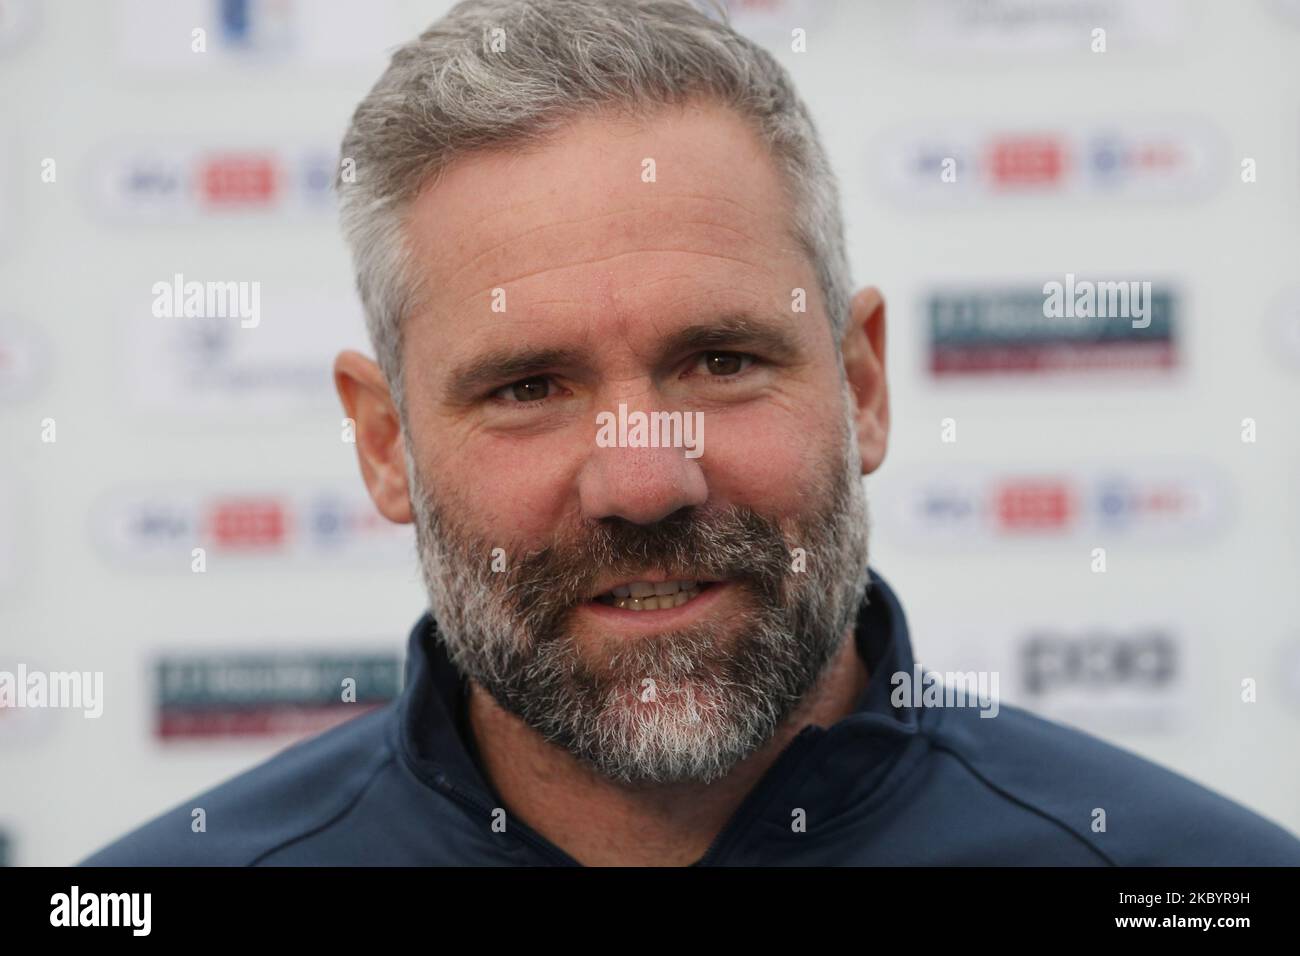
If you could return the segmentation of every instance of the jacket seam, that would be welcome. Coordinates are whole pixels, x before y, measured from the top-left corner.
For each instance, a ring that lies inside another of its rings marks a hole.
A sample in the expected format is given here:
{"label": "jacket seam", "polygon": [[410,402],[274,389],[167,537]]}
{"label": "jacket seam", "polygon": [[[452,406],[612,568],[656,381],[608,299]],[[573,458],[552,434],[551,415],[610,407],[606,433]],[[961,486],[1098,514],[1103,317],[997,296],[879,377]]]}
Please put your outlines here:
{"label": "jacket seam", "polygon": [[384,770],[395,760],[391,752],[380,762],[345,806],[317,826],[285,839],[260,853],[247,863],[246,867],[254,867],[265,861],[267,857],[320,833],[332,827],[353,811]]}
{"label": "jacket seam", "polygon": [[1054,825],[1101,859],[1109,866],[1117,867],[1121,865],[1103,851],[1094,846],[1076,832],[1067,824],[1052,814],[1018,797],[996,784],[980,771],[964,755],[947,745],[931,739],[931,746],[936,750],[947,754],[957,761],[971,775],[993,793]]}

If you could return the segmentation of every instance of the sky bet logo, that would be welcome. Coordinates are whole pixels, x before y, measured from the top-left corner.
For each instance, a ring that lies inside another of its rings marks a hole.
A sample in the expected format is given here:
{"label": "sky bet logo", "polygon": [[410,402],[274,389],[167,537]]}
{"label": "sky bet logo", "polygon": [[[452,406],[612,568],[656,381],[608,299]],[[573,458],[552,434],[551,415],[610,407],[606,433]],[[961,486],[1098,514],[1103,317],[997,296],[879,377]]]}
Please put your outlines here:
{"label": "sky bet logo", "polygon": [[1004,201],[1024,196],[1054,196],[1093,199],[1184,200],[1209,194],[1224,163],[1221,136],[1201,123],[1143,120],[1091,125],[1085,122],[1047,128],[991,129],[964,124],[922,128],[910,126],[881,137],[876,160],[878,185],[895,201],[916,201],[944,206],[974,202]]}
{"label": "sky bet logo", "polygon": [[1208,536],[1222,526],[1226,509],[1226,484],[1217,471],[1161,462],[1085,469],[1015,473],[975,467],[922,469],[905,478],[897,497],[898,507],[881,513],[905,538],[932,546],[982,546],[994,541],[1081,543],[1123,539],[1147,545],[1185,544]]}
{"label": "sky bet logo", "polygon": [[216,217],[272,216],[286,218],[311,217],[333,213],[334,199],[331,189],[335,168],[333,151],[320,146],[284,146],[210,147],[181,144],[150,144],[108,151],[97,167],[94,200],[99,211],[109,219],[156,223],[186,222]]}
{"label": "sky bet logo", "polygon": [[205,569],[235,561],[272,559],[280,563],[325,562],[391,567],[408,561],[413,547],[411,527],[387,522],[360,488],[324,488],[306,492],[273,490],[224,493],[184,487],[127,489],[108,495],[95,509],[92,533],[114,563],[193,572],[197,549],[202,549]]}

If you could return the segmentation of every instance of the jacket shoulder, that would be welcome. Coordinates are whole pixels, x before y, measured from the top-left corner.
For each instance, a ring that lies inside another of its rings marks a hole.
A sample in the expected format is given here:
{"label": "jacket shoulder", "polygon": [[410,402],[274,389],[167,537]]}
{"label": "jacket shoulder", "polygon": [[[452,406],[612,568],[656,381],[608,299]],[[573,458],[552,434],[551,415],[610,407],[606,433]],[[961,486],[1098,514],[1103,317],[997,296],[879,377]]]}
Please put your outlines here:
{"label": "jacket shoulder", "polygon": [[1166,768],[1083,731],[1038,716],[1017,707],[1002,705],[994,718],[984,718],[976,708],[944,708],[928,711],[925,732],[934,748],[947,752],[1002,799],[1049,819],[1088,845],[1103,861],[1123,866],[1300,866],[1300,839],[1275,823],[1220,794]]}
{"label": "jacket shoulder", "polygon": [[[394,759],[385,731],[395,705],[389,704],[292,746],[247,771],[168,810],[81,861],[80,866],[246,866],[306,834],[323,830],[344,817],[370,784]],[[193,811],[204,810],[205,828],[195,833]]]}

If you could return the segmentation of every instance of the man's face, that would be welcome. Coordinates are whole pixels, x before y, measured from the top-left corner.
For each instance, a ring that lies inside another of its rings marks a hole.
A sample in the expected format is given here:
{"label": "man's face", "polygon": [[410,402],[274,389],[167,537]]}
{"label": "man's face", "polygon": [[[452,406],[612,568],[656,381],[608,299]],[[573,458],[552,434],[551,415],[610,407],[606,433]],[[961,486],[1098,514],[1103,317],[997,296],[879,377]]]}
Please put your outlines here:
{"label": "man's face", "polygon": [[[865,584],[866,522],[849,394],[811,265],[790,234],[791,213],[778,172],[758,137],[732,111],[696,104],[637,123],[605,117],[579,119],[538,149],[483,153],[460,161],[413,203],[408,236],[429,292],[405,323],[405,428],[413,511],[432,608],[455,661],[505,708],[610,777],[630,782],[717,778],[763,743],[822,674],[852,621]],[[677,411],[703,421],[701,455],[680,447],[611,447],[597,440],[600,413],[617,413]],[[709,581],[655,601],[620,600],[624,586]]]}

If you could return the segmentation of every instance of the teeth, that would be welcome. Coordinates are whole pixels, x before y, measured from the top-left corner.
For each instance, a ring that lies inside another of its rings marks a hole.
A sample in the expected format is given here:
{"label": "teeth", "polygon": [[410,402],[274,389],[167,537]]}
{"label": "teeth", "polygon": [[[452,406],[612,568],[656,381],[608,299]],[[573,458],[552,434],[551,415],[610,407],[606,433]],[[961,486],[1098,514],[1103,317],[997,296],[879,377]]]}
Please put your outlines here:
{"label": "teeth", "polygon": [[703,588],[704,582],[693,580],[678,580],[674,581],[655,582],[637,581],[617,586],[597,598],[601,603],[624,609],[639,610],[652,610],[672,608],[685,603],[698,595]]}
{"label": "teeth", "polygon": [[687,590],[680,590],[671,594],[653,595],[642,597],[629,596],[625,597],[615,597],[612,601],[612,606],[622,609],[640,611],[666,609],[679,606],[699,596],[700,591],[697,587]]}

